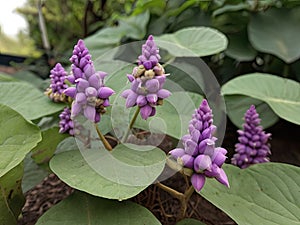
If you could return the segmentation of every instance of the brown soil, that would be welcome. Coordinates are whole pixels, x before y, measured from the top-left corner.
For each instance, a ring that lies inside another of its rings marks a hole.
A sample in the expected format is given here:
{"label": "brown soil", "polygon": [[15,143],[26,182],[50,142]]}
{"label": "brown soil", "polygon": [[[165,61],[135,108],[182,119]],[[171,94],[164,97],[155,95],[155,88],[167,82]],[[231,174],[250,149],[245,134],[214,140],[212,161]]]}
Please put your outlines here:
{"label": "brown soil", "polygon": [[[51,207],[72,193],[73,189],[68,186],[60,180],[54,174],[50,174],[45,180],[31,190],[26,193],[26,203],[22,212],[22,219],[21,217],[17,225],[34,225],[40,216]],[[295,140],[296,134],[300,134],[300,126],[295,125],[284,121],[280,121],[274,126],[266,131],[271,132],[273,138],[271,142],[272,148],[272,152],[271,161],[288,163],[300,166],[300,150],[299,141]],[[176,215],[178,215],[180,205],[177,199],[172,198],[169,194],[154,185],[152,185],[135,197],[130,200],[142,205],[149,209],[161,222],[164,225],[174,225],[176,222]],[[189,202],[188,208],[186,213],[186,217],[198,219],[208,225],[216,225],[237,224],[224,213],[199,195],[194,193]],[[225,138],[223,144],[229,151],[229,159],[233,153],[233,146],[237,139],[236,132],[236,128],[229,122]],[[180,174],[177,174],[163,182],[181,192],[185,183]],[[170,150],[172,146],[171,140],[165,142],[160,147],[166,151]]]}

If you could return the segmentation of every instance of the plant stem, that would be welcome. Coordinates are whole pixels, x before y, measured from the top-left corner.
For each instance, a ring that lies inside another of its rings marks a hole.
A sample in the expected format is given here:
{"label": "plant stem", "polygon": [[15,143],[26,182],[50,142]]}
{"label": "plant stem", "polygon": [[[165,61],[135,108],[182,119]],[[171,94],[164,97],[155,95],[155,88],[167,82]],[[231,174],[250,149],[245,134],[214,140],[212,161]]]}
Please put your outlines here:
{"label": "plant stem", "polygon": [[132,128],[135,122],[140,111],[140,109],[141,108],[137,107],[137,110],[136,110],[134,115],[130,122],[129,126],[125,134],[122,139],[122,142],[125,142],[127,139],[129,135],[130,131]]}
{"label": "plant stem", "polygon": [[174,197],[181,201],[184,199],[184,194],[177,191],[159,182],[157,182],[156,185],[173,196]]}
{"label": "plant stem", "polygon": [[101,132],[99,128],[96,123],[94,125],[95,127],[99,137],[102,142],[107,150],[110,151],[112,151],[112,147],[111,146],[104,136]]}

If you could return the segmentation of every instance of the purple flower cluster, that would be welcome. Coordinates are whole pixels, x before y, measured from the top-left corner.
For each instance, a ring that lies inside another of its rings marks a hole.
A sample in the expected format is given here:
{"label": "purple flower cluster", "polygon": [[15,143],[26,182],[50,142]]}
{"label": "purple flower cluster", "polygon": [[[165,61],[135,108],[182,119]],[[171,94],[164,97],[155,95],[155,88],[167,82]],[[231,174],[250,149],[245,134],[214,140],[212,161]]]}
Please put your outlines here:
{"label": "purple flower cluster", "polygon": [[261,163],[266,162],[270,162],[268,157],[271,153],[270,148],[268,141],[272,135],[269,133],[264,133],[262,126],[259,125],[261,120],[260,121],[259,115],[256,110],[254,105],[251,105],[245,114],[244,119],[245,123],[243,125],[243,130],[238,130],[239,138],[238,137],[239,142],[235,146],[235,152],[236,152],[231,160],[232,164],[233,164],[241,168],[245,168],[253,164]]}
{"label": "purple flower cluster", "polygon": [[57,63],[54,68],[50,71],[50,76],[51,82],[50,87],[46,90],[45,94],[49,96],[49,98],[53,100],[55,102],[64,102],[66,101],[66,97],[63,93],[64,90],[68,88],[68,86],[65,82],[65,81],[67,77],[67,73],[64,69],[60,63]]}
{"label": "purple flower cluster", "polygon": [[74,135],[74,124],[72,120],[71,119],[71,112],[69,107],[65,107],[63,111],[59,116],[60,120],[59,125],[60,128],[59,133],[67,133],[67,131],[70,135]]}
{"label": "purple flower cluster", "polygon": [[134,68],[132,74],[127,75],[129,82],[131,82],[131,88],[124,91],[124,92],[120,95],[126,99],[126,108],[137,106],[136,105],[140,108],[140,113],[142,118],[146,120],[147,118],[156,115],[156,105],[162,105],[164,99],[170,96],[172,94],[167,90],[162,88],[166,79],[166,75],[163,67],[159,63],[160,58],[159,51],[153,39],[153,35],[150,35],[145,43],[142,47],[142,54],[138,58],[138,66]]}
{"label": "purple flower cluster", "polygon": [[91,121],[96,123],[100,121],[101,114],[105,113],[105,107],[110,106],[109,98],[114,92],[112,89],[104,86],[104,79],[107,73],[100,71],[95,71],[95,70],[91,56],[83,41],[84,40],[79,40],[77,44],[74,48],[72,58],[71,56],[70,60],[72,64],[71,68],[73,73],[66,78],[73,84],[75,84],[75,87],[70,87],[64,91],[66,95],[74,99],[72,106],[71,112],[72,118],[78,115],[82,112],[85,117]]}
{"label": "purple flower cluster", "polygon": [[212,111],[209,106],[207,100],[204,99],[201,104],[199,108],[195,111],[189,124],[189,134],[183,136],[182,138],[183,148],[177,148],[170,151],[169,154],[180,164],[185,167],[193,170],[193,173],[191,177],[191,182],[195,189],[198,193],[203,187],[205,183],[206,177],[211,178],[215,178],[221,183],[228,187],[229,185],[227,177],[223,169],[221,168],[226,159],[227,150],[223,148],[219,147],[215,147],[215,142],[217,138],[212,136],[216,128],[213,124],[213,116]]}

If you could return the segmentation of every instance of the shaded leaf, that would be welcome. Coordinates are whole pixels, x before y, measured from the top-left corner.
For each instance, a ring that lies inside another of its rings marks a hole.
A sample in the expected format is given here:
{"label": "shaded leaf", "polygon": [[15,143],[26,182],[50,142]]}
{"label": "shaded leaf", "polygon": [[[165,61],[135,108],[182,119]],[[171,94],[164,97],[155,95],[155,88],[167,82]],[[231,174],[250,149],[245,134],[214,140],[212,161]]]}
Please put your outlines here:
{"label": "shaded leaf", "polygon": [[192,27],[188,28],[185,28],[171,34],[165,34],[161,36],[155,37],[156,44],[160,47],[167,50],[171,55],[178,57],[197,57],[195,56],[201,57],[215,54],[220,52],[226,49],[227,45],[227,40],[226,36],[217,30],[207,27]]}
{"label": "shaded leaf", "polygon": [[4,105],[0,104],[0,160],[0,178],[23,161],[28,152],[37,145],[37,144],[41,139],[41,134],[38,127],[32,124],[27,121],[18,113],[12,109]]}
{"label": "shaded leaf", "polygon": [[0,213],[1,211],[0,218],[0,225],[13,225],[17,224],[17,220],[20,213],[25,202],[25,199],[22,193],[21,184],[22,177],[23,173],[23,165],[19,164],[3,176],[0,179]]}
{"label": "shaded leaf", "polygon": [[125,225],[139,225],[143,224],[152,225],[160,225],[160,223],[151,212],[142,206],[129,201],[121,202],[99,198],[82,193],[76,192],[48,210],[38,221],[35,225],[75,225],[99,224],[112,225],[120,224]]}
{"label": "shaded leaf", "polygon": [[177,223],[175,224],[178,225],[206,225],[200,221],[199,221],[195,219],[187,218],[188,219],[184,219]]}
{"label": "shaded leaf", "polygon": [[274,75],[259,73],[253,73],[240,76],[229,81],[222,86],[222,95],[244,95],[266,102],[275,113],[280,117],[293,123],[300,124],[300,85],[298,82],[288,79],[279,77]]}
{"label": "shaded leaf", "polygon": [[256,109],[261,119],[261,124],[263,128],[267,128],[275,124],[279,119],[279,118],[268,105],[262,101],[247,96],[239,95],[226,95],[225,98],[227,114],[233,124],[239,128],[242,128],[242,124],[244,123],[244,115],[248,109],[249,109],[252,104],[256,106]]}
{"label": "shaded leaf", "polygon": [[230,188],[227,188],[216,181],[212,179],[208,179],[200,194],[209,201],[223,211],[239,224],[262,224],[267,225],[284,224],[295,225],[300,223],[300,179],[297,179],[300,172],[300,168],[292,165],[280,163],[264,163],[251,166],[246,169],[241,169],[231,165],[223,165],[229,180]]}
{"label": "shaded leaf", "polygon": [[50,100],[41,92],[33,86],[24,82],[4,82],[0,84],[0,103],[8,106],[12,108],[18,112],[27,119],[30,120],[36,119],[59,111],[63,109],[65,105],[64,104],[54,103]]}
{"label": "shaded leaf", "polygon": [[253,15],[248,25],[248,31],[249,39],[253,46],[259,51],[272,54],[278,57],[283,60],[287,63],[291,63],[300,58],[300,43],[298,40],[300,35],[300,31],[299,22],[300,18],[299,16],[300,8],[288,9],[281,8],[279,9],[273,8],[260,13]]}

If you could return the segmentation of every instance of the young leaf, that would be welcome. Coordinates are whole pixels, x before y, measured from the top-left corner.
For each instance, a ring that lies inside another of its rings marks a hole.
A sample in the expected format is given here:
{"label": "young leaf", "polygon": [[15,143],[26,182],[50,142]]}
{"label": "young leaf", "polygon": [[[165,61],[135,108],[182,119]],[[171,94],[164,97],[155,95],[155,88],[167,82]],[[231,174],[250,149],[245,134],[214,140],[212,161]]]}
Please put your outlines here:
{"label": "young leaf", "polygon": [[254,73],[252,74],[248,74],[234,78],[223,85],[221,90],[223,95],[244,95],[266,102],[275,113],[280,117],[291,122],[296,124],[300,124],[300,91],[299,93],[300,85],[298,82],[288,79],[279,77],[275,75],[259,73]]}
{"label": "young leaf", "polygon": [[239,224],[262,224],[266,225],[281,224],[295,225],[300,223],[300,197],[299,193],[300,187],[300,179],[298,179],[300,172],[300,168],[292,165],[280,163],[264,163],[251,166],[243,170],[231,165],[223,165],[229,180],[230,188],[227,188],[212,179],[208,179],[204,187],[199,194],[215,205],[223,211]]}
{"label": "young leaf", "polygon": [[7,106],[0,104],[0,167],[0,178],[23,161],[27,153],[33,148],[34,148],[41,139],[41,134],[38,127],[32,124],[27,121],[18,113],[12,109]]}
{"label": "young leaf", "polygon": [[132,202],[127,201],[121,202],[100,198],[79,192],[76,192],[70,196],[51,208],[37,221],[36,225],[75,225],[99,224],[108,225],[114,225],[118,224],[123,225],[139,225],[143,224],[152,225],[159,225],[161,224],[150,211],[142,206]]}

